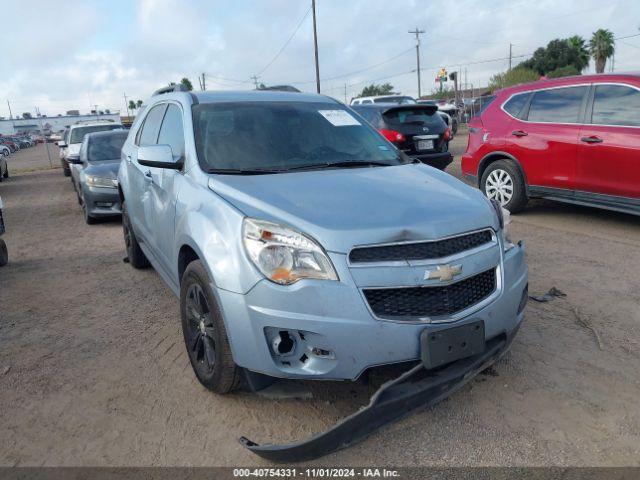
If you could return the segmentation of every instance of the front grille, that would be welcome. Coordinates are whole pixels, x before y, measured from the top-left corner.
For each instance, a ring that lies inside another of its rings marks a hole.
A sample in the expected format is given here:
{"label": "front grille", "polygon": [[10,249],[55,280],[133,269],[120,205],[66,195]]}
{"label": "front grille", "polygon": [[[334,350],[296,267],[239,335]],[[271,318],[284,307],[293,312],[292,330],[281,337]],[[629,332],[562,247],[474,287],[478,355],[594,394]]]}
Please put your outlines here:
{"label": "front grille", "polygon": [[411,320],[416,318],[445,316],[455,314],[472,306],[490,296],[496,290],[496,269],[491,269],[453,284],[441,286],[370,289],[364,289],[363,292],[371,308],[375,315],[382,318],[401,319]]}
{"label": "front grille", "polygon": [[394,261],[424,260],[441,258],[456,254],[482,245],[492,241],[492,233],[488,230],[481,231],[446,239],[436,241],[380,246],[362,247],[353,249],[350,253],[349,258],[352,263],[360,263]]}

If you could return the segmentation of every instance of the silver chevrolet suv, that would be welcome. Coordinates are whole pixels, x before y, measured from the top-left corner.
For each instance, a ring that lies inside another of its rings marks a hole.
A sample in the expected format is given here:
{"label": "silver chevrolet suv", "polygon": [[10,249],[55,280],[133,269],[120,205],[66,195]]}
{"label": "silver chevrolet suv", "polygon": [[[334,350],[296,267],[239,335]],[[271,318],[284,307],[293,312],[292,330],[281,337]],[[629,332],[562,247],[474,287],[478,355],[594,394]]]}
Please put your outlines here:
{"label": "silver chevrolet suv", "polygon": [[506,351],[520,325],[527,298],[527,272],[523,245],[510,242],[507,218],[502,208],[448,174],[411,160],[347,106],[322,95],[273,91],[213,92],[183,92],[176,86],[156,91],[134,123],[124,145],[118,179],[123,212],[123,231],[129,261],[134,268],[152,265],[179,299],[184,342],[195,374],[204,386],[219,393],[230,392],[244,380],[251,384],[258,377],[335,380],[355,380],[371,367],[406,362],[424,372],[438,372],[439,382],[450,372],[452,389],[495,361]]}

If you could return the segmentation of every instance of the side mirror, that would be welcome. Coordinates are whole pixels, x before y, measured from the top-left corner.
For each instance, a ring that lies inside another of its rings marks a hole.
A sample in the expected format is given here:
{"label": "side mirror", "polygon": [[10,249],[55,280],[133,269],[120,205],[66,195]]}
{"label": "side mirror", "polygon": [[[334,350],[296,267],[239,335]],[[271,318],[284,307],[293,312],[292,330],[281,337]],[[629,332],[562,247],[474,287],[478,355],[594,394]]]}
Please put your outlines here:
{"label": "side mirror", "polygon": [[66,148],[67,146],[67,144],[63,141],[59,141],[54,143],[60,148]]}
{"label": "side mirror", "polygon": [[149,146],[143,146],[138,148],[138,163],[141,165],[151,167],[169,169],[180,170],[184,163],[183,158],[174,158],[172,150],[169,145],[151,145]]}

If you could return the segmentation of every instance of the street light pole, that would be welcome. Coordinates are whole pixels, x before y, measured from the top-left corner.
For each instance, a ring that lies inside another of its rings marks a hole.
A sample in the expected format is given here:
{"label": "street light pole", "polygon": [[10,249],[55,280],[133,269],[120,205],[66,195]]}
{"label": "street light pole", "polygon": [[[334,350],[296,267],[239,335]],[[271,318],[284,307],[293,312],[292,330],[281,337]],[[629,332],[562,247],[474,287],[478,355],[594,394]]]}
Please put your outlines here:
{"label": "street light pole", "polygon": [[314,41],[315,64],[316,76],[316,85],[317,93],[320,94],[320,85],[319,66],[318,49],[317,34],[316,19],[316,15],[315,0],[312,0],[313,25]]}
{"label": "street light pole", "polygon": [[415,34],[416,40],[416,50],[417,70],[418,92],[418,98],[422,97],[421,96],[421,83],[420,60],[420,42],[419,35],[425,33],[425,30],[420,30],[416,27],[414,31],[407,31],[411,34]]}

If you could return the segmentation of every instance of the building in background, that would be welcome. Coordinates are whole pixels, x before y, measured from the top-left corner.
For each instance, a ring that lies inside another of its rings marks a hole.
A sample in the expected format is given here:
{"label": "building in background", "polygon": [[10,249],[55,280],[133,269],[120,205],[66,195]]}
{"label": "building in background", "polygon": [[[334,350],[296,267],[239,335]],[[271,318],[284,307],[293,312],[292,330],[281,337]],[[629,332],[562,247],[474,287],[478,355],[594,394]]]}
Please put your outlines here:
{"label": "building in background", "polygon": [[[0,134],[5,135],[12,135],[18,133],[39,133],[43,134],[58,133],[63,131],[71,125],[79,121],[102,120],[110,120],[116,122],[120,122],[120,117],[119,113],[112,113],[108,114],[75,115],[73,114],[69,115],[48,117],[43,116],[34,118],[24,119],[0,119]],[[78,111],[70,111],[66,113],[74,113]]]}

